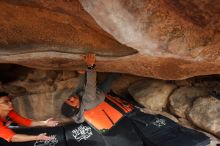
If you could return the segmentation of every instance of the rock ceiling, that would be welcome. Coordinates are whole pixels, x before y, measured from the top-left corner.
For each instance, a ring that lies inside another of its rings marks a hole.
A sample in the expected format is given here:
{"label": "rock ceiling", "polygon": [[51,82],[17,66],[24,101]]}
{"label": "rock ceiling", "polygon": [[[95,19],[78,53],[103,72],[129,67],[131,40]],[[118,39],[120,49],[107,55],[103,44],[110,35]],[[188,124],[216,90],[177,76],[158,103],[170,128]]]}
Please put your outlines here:
{"label": "rock ceiling", "polygon": [[172,80],[183,79],[199,75],[220,74],[220,0],[117,0],[19,0],[0,0],[0,63],[9,63],[47,70],[51,69],[58,70],[75,70],[84,68],[80,55],[90,52],[97,53],[97,70],[103,72],[119,72],[133,74],[141,76]]}

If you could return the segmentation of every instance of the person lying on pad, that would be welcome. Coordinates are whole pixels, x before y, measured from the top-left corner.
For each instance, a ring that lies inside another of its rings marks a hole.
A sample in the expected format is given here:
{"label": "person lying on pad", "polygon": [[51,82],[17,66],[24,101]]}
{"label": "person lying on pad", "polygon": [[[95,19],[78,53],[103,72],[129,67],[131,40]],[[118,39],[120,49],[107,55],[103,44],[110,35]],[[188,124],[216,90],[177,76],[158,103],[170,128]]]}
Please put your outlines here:
{"label": "person lying on pad", "polygon": [[112,73],[108,74],[108,75],[104,81],[96,87],[96,77],[97,75],[95,69],[95,64],[96,58],[95,54],[88,54],[82,57],[84,61],[87,66],[87,70],[85,71],[78,71],[80,75],[80,81],[78,86],[74,91],[72,95],[65,101],[64,102],[61,109],[62,114],[66,116],[67,117],[72,118],[75,123],[81,123],[85,121],[84,112],[86,111],[94,108],[105,100],[105,94],[110,91],[110,87],[112,83],[120,74]]}
{"label": "person lying on pad", "polygon": [[37,135],[15,134],[17,133],[13,132],[10,128],[7,127],[13,122],[14,122],[23,126],[29,127],[40,126],[44,126],[53,127],[57,125],[58,125],[58,121],[55,121],[51,118],[47,120],[43,121],[34,121],[30,119],[25,118],[16,113],[13,109],[11,99],[6,92],[0,92],[0,137],[9,142],[22,142],[40,140],[52,140],[53,138],[46,135],[46,133],[44,133]]}

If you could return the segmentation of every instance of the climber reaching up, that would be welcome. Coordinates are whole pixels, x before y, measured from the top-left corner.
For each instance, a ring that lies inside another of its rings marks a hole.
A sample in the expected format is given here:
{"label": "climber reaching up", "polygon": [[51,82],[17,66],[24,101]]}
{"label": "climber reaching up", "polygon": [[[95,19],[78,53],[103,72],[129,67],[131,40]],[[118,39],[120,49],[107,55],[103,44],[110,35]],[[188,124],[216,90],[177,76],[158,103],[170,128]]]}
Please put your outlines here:
{"label": "climber reaching up", "polygon": [[108,75],[106,79],[97,86],[96,85],[96,78],[97,76],[95,68],[96,56],[95,54],[88,54],[84,56],[83,55],[83,60],[87,66],[87,67],[86,71],[78,71],[80,74],[80,81],[78,86],[74,91],[71,97],[70,97],[63,103],[61,111],[66,117],[72,118],[74,122],[78,123],[82,123],[85,119],[84,115],[84,111],[86,111],[94,108],[105,100],[105,95],[110,89],[112,83],[114,79],[115,79],[120,75],[118,74],[112,73]]}

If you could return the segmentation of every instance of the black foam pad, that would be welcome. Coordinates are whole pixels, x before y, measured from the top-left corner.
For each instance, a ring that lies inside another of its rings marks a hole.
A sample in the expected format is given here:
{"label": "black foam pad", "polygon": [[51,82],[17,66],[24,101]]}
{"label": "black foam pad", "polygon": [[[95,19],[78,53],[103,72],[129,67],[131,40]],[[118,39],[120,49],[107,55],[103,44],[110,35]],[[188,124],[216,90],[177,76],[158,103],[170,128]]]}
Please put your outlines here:
{"label": "black foam pad", "polygon": [[0,146],[7,146],[8,144],[8,142],[2,138],[0,138]]}
{"label": "black foam pad", "polygon": [[66,138],[67,144],[67,146],[108,146],[108,145],[105,141],[102,135],[100,134],[94,129],[91,126],[84,122],[85,123],[79,124],[73,124],[67,125],[64,127],[65,131]]}
{"label": "black foam pad", "polygon": [[19,134],[24,134],[37,135],[41,133],[47,133],[48,136],[55,136],[55,139],[50,141],[41,141],[23,142],[13,142],[7,143],[7,146],[64,146],[66,145],[64,133],[63,127],[55,127],[51,128],[41,127],[38,127],[34,128],[24,128],[14,129],[12,130]]}
{"label": "black foam pad", "polygon": [[91,126],[85,122],[81,124],[72,123],[61,127],[46,128],[41,127],[35,128],[26,128],[14,129],[15,132],[19,134],[26,134],[37,135],[41,133],[47,133],[47,135],[54,136],[57,138],[51,141],[39,141],[16,143],[10,143],[0,138],[0,146],[147,146],[205,146],[210,143],[210,139],[204,134],[195,130],[189,129],[181,126],[171,120],[170,119],[160,115],[152,115],[141,112],[139,110],[135,110],[119,120],[110,130],[106,131],[98,131]]}
{"label": "black foam pad", "polygon": [[164,135],[156,136],[158,140],[159,139],[161,140],[159,141],[155,141],[155,144],[159,146],[159,145],[163,144],[165,146],[173,146],[178,144],[178,146],[207,146],[210,142],[210,138],[208,137],[204,134],[195,130],[186,128],[181,126],[179,126],[179,128],[173,130],[172,133],[170,132],[167,134],[170,135],[170,134],[174,135],[176,136],[171,139],[168,139],[164,140],[161,138],[165,136]]}
{"label": "black foam pad", "polygon": [[141,111],[135,111],[135,112],[129,115],[129,119],[133,122],[137,132],[143,140],[146,145],[153,146],[162,146],[160,145],[167,146],[206,146],[210,141],[209,137],[208,137],[204,134],[195,130],[189,129],[181,126],[176,123],[168,118],[160,115],[152,115],[140,112]]}
{"label": "black foam pad", "polygon": [[142,139],[139,136],[136,132],[132,124],[128,118],[124,117],[118,121],[111,129],[104,133],[103,134],[104,138],[108,144],[108,146],[144,146]]}

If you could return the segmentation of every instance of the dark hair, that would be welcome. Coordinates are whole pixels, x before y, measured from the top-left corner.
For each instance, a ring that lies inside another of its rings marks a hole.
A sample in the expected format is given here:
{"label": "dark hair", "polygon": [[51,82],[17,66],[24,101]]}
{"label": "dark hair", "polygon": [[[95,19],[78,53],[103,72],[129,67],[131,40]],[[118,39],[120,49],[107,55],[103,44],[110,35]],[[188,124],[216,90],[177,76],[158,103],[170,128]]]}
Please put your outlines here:
{"label": "dark hair", "polygon": [[10,95],[6,92],[0,92],[0,98],[4,96],[7,96]]}
{"label": "dark hair", "polygon": [[79,112],[79,108],[78,108],[71,106],[64,102],[61,108],[61,111],[63,115],[69,118],[74,116]]}

